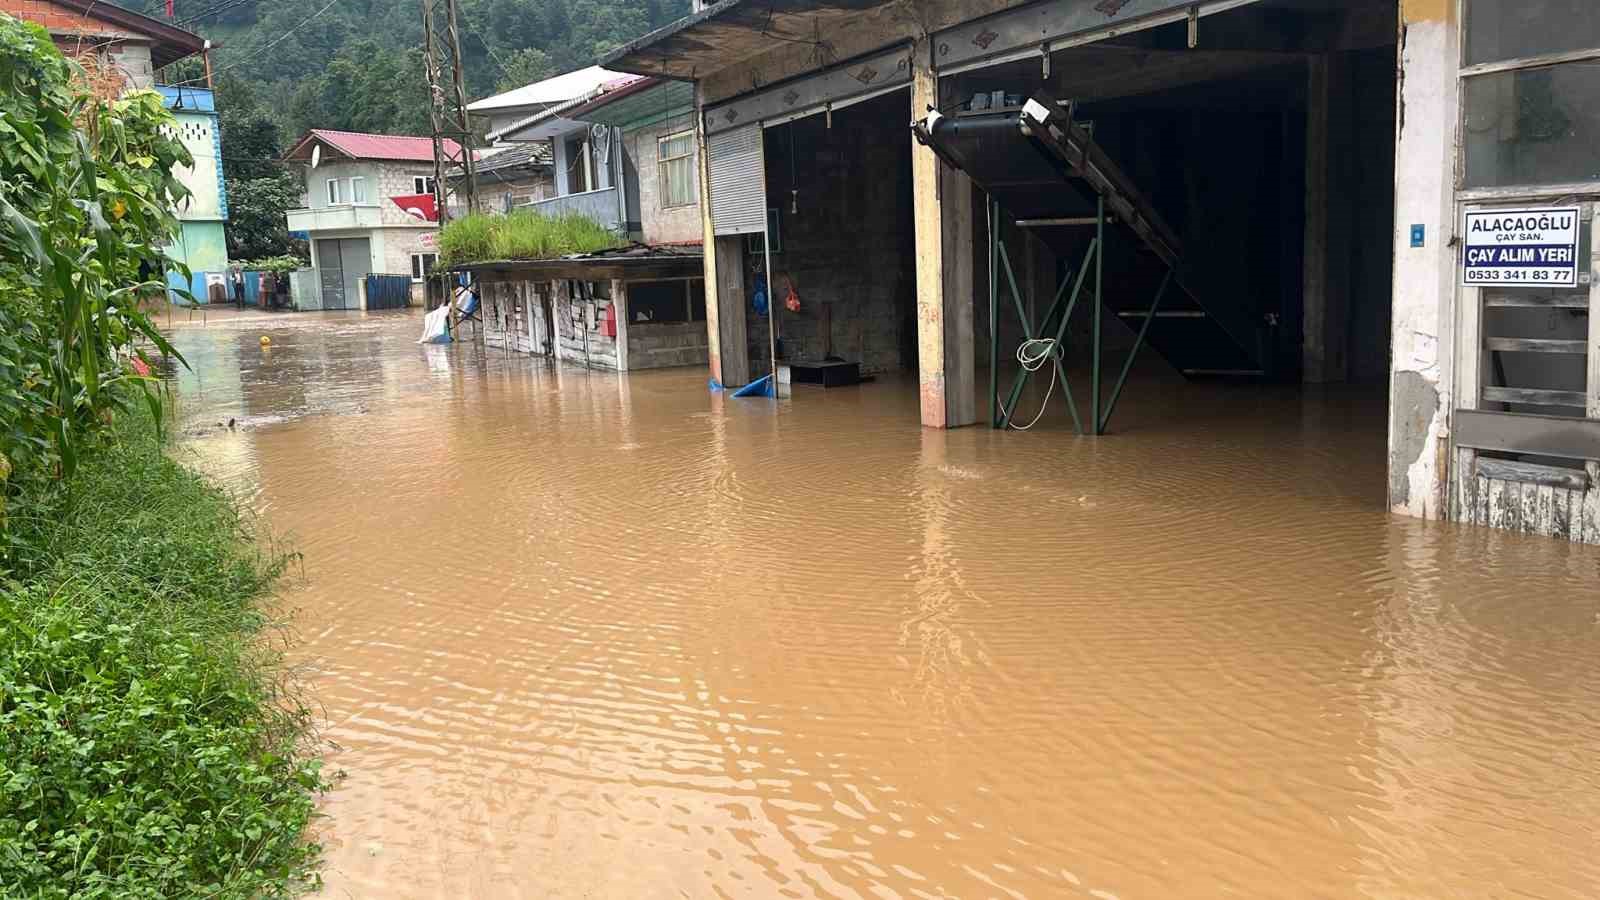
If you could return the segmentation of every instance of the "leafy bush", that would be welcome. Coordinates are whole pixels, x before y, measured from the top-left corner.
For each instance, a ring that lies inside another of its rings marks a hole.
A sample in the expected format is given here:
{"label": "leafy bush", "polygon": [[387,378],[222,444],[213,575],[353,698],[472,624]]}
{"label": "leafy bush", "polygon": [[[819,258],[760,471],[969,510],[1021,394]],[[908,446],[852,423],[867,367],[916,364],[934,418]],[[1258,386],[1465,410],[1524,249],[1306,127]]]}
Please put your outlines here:
{"label": "leafy bush", "polygon": [[577,213],[548,216],[527,209],[501,215],[473,214],[448,222],[439,234],[440,261],[445,267],[490,260],[543,259],[610,249],[624,243],[617,234],[594,220]]}
{"label": "leafy bush", "polygon": [[301,837],[323,782],[306,745],[309,711],[281,686],[260,601],[286,558],[262,554],[232,502],[162,454],[153,433],[124,424],[116,430],[124,442],[87,460],[69,486],[46,485],[13,520],[24,548],[0,588],[0,893],[28,898],[148,898],[179,896],[279,897],[313,881],[318,848]]}
{"label": "leafy bush", "polygon": [[308,262],[300,257],[292,255],[281,255],[248,260],[236,261],[237,265],[245,270],[266,271],[282,274],[289,273],[308,266]]}
{"label": "leafy bush", "polygon": [[12,477],[0,483],[0,501],[24,488],[31,480],[70,476],[83,453],[95,447],[113,410],[126,403],[125,383],[143,384],[146,401],[159,420],[161,400],[134,345],[141,337],[170,355],[173,351],[138,306],[143,297],[163,295],[163,271],[174,267],[163,252],[177,234],[176,204],[188,195],[173,173],[193,160],[180,143],[163,131],[175,122],[156,92],[138,91],[117,99],[98,95],[82,69],[65,59],[42,28],[0,14],[0,455]]}

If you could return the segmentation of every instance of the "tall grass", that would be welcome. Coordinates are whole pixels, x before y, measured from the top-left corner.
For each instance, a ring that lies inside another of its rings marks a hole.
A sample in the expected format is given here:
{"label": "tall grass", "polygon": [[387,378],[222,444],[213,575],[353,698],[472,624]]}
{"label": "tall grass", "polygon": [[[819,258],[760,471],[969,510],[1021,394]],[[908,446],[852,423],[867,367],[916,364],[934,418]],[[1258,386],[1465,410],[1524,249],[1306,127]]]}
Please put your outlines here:
{"label": "tall grass", "polygon": [[282,897],[314,882],[318,848],[302,836],[323,783],[307,742],[311,713],[285,685],[263,600],[287,559],[261,550],[233,502],[161,453],[154,435],[127,422],[114,429],[119,443],[86,459],[74,479],[16,499],[9,556],[0,560],[0,630],[0,895],[34,898]]}
{"label": "tall grass", "polygon": [[501,215],[471,214],[447,223],[438,237],[441,264],[452,266],[492,260],[522,260],[554,258],[572,254],[595,252],[620,246],[623,242],[617,234],[591,218],[573,212],[550,217],[527,209]]}

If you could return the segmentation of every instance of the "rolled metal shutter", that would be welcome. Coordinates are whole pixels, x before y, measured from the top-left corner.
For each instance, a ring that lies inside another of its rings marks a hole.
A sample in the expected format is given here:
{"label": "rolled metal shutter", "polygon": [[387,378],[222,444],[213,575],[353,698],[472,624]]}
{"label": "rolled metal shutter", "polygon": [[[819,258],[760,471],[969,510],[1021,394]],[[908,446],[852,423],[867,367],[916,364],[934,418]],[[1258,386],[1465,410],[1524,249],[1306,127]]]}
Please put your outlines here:
{"label": "rolled metal shutter", "polygon": [[710,135],[708,139],[711,203],[714,232],[717,236],[759,233],[764,233],[766,216],[762,130],[758,122],[745,126]]}

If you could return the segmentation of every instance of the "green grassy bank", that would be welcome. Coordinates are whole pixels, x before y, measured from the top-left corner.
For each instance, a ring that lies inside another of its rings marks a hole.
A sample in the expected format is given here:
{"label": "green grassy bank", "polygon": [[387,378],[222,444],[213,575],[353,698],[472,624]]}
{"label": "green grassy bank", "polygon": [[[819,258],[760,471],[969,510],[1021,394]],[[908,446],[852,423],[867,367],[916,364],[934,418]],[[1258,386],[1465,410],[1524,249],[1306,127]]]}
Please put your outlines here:
{"label": "green grassy bank", "polygon": [[163,454],[147,420],[113,428],[114,446],[89,456],[70,481],[11,498],[8,545],[0,549],[0,897],[13,898],[257,897],[286,895],[314,881],[318,849],[304,836],[322,781],[308,741],[311,713],[297,701],[272,653],[276,635],[262,604],[287,560],[263,552],[233,501]]}

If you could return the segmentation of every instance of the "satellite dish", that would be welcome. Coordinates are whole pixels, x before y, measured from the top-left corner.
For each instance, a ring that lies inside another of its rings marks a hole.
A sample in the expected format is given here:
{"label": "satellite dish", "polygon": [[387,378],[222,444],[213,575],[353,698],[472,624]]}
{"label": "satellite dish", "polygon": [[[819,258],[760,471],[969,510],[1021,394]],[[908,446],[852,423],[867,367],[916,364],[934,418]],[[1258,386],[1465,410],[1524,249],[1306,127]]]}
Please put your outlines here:
{"label": "satellite dish", "polygon": [[320,144],[318,145],[314,145],[311,155],[310,163],[312,170],[318,167],[320,163]]}

